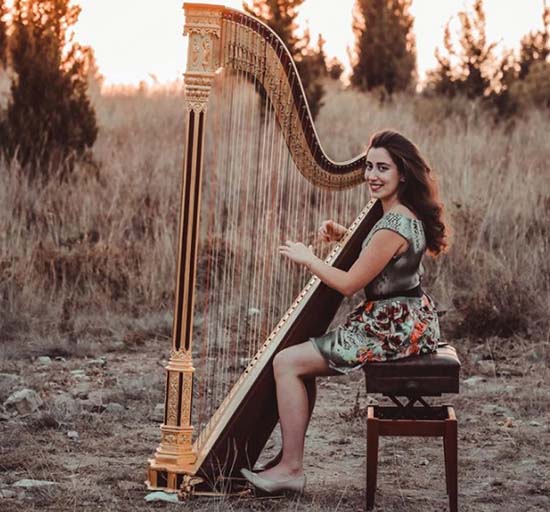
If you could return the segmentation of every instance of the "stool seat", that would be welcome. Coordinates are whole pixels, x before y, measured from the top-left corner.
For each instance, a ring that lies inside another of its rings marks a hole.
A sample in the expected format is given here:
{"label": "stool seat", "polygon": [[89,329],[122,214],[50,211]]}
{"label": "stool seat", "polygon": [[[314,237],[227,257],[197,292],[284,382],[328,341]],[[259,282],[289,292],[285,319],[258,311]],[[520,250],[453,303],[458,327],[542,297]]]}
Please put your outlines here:
{"label": "stool seat", "polygon": [[441,344],[434,353],[418,356],[413,356],[393,361],[367,363],[363,368],[366,375],[366,387],[368,393],[379,393],[387,395],[404,396],[412,395],[431,396],[439,396],[444,393],[459,393],[459,381],[460,363],[455,348],[446,344]]}

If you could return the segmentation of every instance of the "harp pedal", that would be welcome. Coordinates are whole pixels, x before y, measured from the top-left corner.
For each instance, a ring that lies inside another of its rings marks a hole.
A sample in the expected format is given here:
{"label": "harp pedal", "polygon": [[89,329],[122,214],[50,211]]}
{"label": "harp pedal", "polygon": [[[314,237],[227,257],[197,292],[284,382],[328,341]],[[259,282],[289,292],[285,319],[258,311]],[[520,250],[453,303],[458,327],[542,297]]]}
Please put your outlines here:
{"label": "harp pedal", "polygon": [[254,497],[253,489],[247,487],[248,482],[243,478],[219,477],[215,490],[200,490],[204,488],[205,480],[196,476],[186,476],[180,487],[177,498],[181,501],[185,501],[195,497],[223,497],[250,498]]}

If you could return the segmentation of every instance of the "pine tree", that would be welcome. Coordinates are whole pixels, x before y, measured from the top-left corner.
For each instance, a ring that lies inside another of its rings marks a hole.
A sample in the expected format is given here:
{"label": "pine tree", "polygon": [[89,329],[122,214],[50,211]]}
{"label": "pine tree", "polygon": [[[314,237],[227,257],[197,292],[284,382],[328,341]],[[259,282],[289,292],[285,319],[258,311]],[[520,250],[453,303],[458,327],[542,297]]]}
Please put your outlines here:
{"label": "pine tree", "polygon": [[327,58],[324,48],[327,41],[324,39],[322,34],[319,34],[317,42],[317,46],[313,52],[316,61],[315,66],[318,70],[319,76],[325,77],[328,75]]}
{"label": "pine tree", "polygon": [[15,0],[12,10],[12,33],[10,43],[10,62],[16,75],[11,86],[11,99],[8,105],[7,116],[1,126],[0,141],[8,160],[16,156],[31,179],[39,177],[46,179],[54,172],[64,179],[73,169],[76,159],[87,154],[98,135],[95,114],[87,95],[87,78],[85,74],[86,50],[71,40],[66,31],[79,19],[80,7],[70,5],[72,0]]}
{"label": "pine tree", "polygon": [[483,0],[475,0],[472,13],[463,10],[458,14],[461,26],[459,42],[460,48],[456,50],[451,40],[449,22],[445,28],[444,43],[445,55],[437,48],[436,55],[438,62],[438,68],[428,73],[428,86],[437,92],[451,96],[461,94],[471,99],[488,96],[494,90],[499,88],[498,78],[505,63],[498,64],[494,54],[495,43],[488,43],[486,35],[486,20],[483,5]]}
{"label": "pine tree", "polygon": [[542,16],[543,24],[543,29],[538,31],[533,31],[522,38],[521,42],[519,62],[520,69],[519,74],[519,79],[525,79],[528,74],[530,69],[533,64],[539,61],[545,61],[550,54],[550,7],[545,1],[543,5],[543,12]]}
{"label": "pine tree", "polygon": [[7,25],[5,19],[5,17],[7,10],[5,3],[5,0],[0,0],[0,67],[6,67],[7,63],[7,48],[8,44]]}
{"label": "pine tree", "polygon": [[338,58],[334,57],[329,60],[327,67],[328,76],[333,80],[340,80],[341,76],[344,71],[344,66]]}
{"label": "pine tree", "polygon": [[311,113],[315,119],[322,105],[322,99],[325,93],[322,83],[322,79],[326,74],[326,66],[323,49],[324,40],[316,50],[311,47],[310,34],[308,29],[302,38],[297,37],[297,24],[298,8],[303,4],[304,0],[252,0],[251,4],[243,3],[245,11],[260,19],[276,32],[288,49],[296,65],[306,96]]}
{"label": "pine tree", "polygon": [[311,37],[309,29],[306,29],[303,37],[298,43],[299,53],[295,56],[295,60],[298,72],[302,82],[308,103],[313,118],[315,120],[323,104],[322,100],[325,94],[325,90],[322,83],[327,74],[326,60],[324,52],[324,46],[325,42],[321,35],[319,35],[317,48],[311,47]]}
{"label": "pine tree", "polygon": [[506,106],[511,106],[516,110],[524,109],[529,107],[542,108],[550,108],[550,6],[544,1],[542,19],[544,29],[531,32],[522,38],[520,47],[519,58],[515,67],[516,74],[507,77],[504,81],[506,85]]}
{"label": "pine tree", "polygon": [[390,95],[397,91],[406,90],[413,86],[416,78],[416,45],[413,30],[414,19],[409,11],[413,0],[356,0],[353,15],[353,29],[355,36],[355,53],[351,81],[352,85],[364,91],[379,88],[385,89]]}

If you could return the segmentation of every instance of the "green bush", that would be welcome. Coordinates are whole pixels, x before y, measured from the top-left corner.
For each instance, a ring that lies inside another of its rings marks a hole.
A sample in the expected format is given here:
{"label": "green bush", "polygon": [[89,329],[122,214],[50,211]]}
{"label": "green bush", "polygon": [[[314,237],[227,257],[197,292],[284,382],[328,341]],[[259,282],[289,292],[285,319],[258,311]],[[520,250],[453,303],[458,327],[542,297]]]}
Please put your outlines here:
{"label": "green bush", "polygon": [[89,50],[71,41],[66,30],[77,21],[81,8],[70,5],[70,0],[17,0],[12,9],[12,29],[9,48],[9,61],[14,73],[6,116],[0,123],[0,146],[8,160],[17,159],[31,180],[37,178],[46,179],[55,174],[64,179],[73,169],[75,162],[87,155],[97,136],[97,129],[95,113],[87,95],[87,78],[86,73]]}

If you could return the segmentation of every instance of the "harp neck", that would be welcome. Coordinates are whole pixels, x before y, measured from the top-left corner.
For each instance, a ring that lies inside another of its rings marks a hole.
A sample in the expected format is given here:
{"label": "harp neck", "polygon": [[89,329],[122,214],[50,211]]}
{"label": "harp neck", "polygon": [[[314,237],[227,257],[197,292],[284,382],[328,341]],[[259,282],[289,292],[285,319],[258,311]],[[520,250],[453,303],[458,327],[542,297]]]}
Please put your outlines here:
{"label": "harp neck", "polygon": [[336,190],[355,186],[363,182],[365,153],[347,161],[337,162],[329,158],[321,145],[295,64],[286,46],[274,31],[256,18],[224,6],[184,3],[186,21],[184,33],[189,36],[187,71],[185,75],[185,86],[188,109],[197,112],[206,112],[208,97],[216,72],[221,69],[231,69],[244,74],[263,90],[273,108],[279,125],[293,159],[303,176],[318,187]]}

